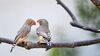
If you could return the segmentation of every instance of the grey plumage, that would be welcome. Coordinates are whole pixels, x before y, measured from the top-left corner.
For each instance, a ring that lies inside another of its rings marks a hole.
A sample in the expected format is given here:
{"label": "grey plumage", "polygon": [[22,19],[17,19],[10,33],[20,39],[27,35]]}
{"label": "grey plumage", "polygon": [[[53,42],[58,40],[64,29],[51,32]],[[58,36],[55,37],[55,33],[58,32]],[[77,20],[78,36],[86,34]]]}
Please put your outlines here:
{"label": "grey plumage", "polygon": [[51,43],[50,42],[51,38],[51,34],[49,28],[48,21],[44,19],[40,19],[36,22],[38,22],[40,26],[36,29],[36,32],[38,36],[42,36],[44,41],[44,43],[48,44],[47,45],[46,50],[50,49],[50,45]]}

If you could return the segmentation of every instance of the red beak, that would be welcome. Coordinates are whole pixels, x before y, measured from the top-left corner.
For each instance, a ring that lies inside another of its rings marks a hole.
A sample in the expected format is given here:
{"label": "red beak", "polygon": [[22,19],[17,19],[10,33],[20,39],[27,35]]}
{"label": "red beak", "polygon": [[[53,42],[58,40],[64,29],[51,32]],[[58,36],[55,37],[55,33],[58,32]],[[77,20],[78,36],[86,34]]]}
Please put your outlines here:
{"label": "red beak", "polygon": [[36,22],[34,21],[33,25],[36,25]]}

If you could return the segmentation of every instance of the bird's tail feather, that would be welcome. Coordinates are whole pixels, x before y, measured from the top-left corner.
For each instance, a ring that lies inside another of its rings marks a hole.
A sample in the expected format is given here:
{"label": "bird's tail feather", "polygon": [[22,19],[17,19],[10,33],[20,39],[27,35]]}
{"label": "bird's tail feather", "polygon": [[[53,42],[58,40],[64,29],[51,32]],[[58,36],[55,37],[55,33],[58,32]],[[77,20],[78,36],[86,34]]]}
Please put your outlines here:
{"label": "bird's tail feather", "polygon": [[10,51],[10,54],[12,52],[15,46],[14,44]]}

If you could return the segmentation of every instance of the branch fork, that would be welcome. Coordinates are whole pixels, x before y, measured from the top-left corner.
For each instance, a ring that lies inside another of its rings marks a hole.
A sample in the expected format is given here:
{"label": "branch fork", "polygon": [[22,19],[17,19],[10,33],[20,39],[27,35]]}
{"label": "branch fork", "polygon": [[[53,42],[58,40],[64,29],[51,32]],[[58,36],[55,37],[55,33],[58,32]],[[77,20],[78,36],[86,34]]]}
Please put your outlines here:
{"label": "branch fork", "polygon": [[[96,39],[87,40],[74,42],[66,43],[55,43],[51,42],[51,46],[49,47],[54,48],[73,48],[82,46],[86,46],[94,44],[96,44],[100,43],[100,38],[96,38]],[[67,6],[65,6],[63,2],[60,0],[55,0],[58,2],[56,3],[60,5],[67,11],[65,12],[69,12],[67,13],[71,16],[72,22],[69,23],[74,27],[75,27],[85,30],[90,31],[96,33],[100,33],[100,29],[89,27],[79,23],[76,18]],[[28,41],[24,44],[20,44],[17,46],[22,47],[28,50],[29,50],[33,48],[46,48],[46,44],[42,44],[38,43],[39,42],[34,43],[30,41]],[[15,44],[15,42],[9,39],[2,37],[0,37],[0,43],[3,42],[3,43],[7,43],[13,45]]]}

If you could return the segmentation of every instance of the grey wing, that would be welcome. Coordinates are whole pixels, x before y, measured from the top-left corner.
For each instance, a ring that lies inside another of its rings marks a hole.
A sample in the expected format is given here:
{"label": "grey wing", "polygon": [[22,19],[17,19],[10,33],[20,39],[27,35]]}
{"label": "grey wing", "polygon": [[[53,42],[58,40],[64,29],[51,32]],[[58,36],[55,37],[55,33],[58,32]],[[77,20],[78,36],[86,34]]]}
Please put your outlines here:
{"label": "grey wing", "polygon": [[15,41],[19,35],[21,37],[27,36],[27,35],[30,31],[31,30],[29,26],[24,24],[18,32],[15,38]]}
{"label": "grey wing", "polygon": [[43,36],[46,40],[50,41],[51,40],[51,36],[49,35],[52,35],[48,32],[40,31],[37,30],[37,35],[39,36]]}
{"label": "grey wing", "polygon": [[46,28],[46,29],[42,27],[38,27],[40,28],[37,28],[36,32],[38,36],[43,36],[46,40],[50,41],[51,37],[51,35],[49,29]]}
{"label": "grey wing", "polygon": [[48,36],[47,39],[49,42],[51,39],[51,33],[49,32],[45,34]]}
{"label": "grey wing", "polygon": [[37,27],[36,34],[39,36],[48,37],[46,33],[39,27],[38,29]]}

